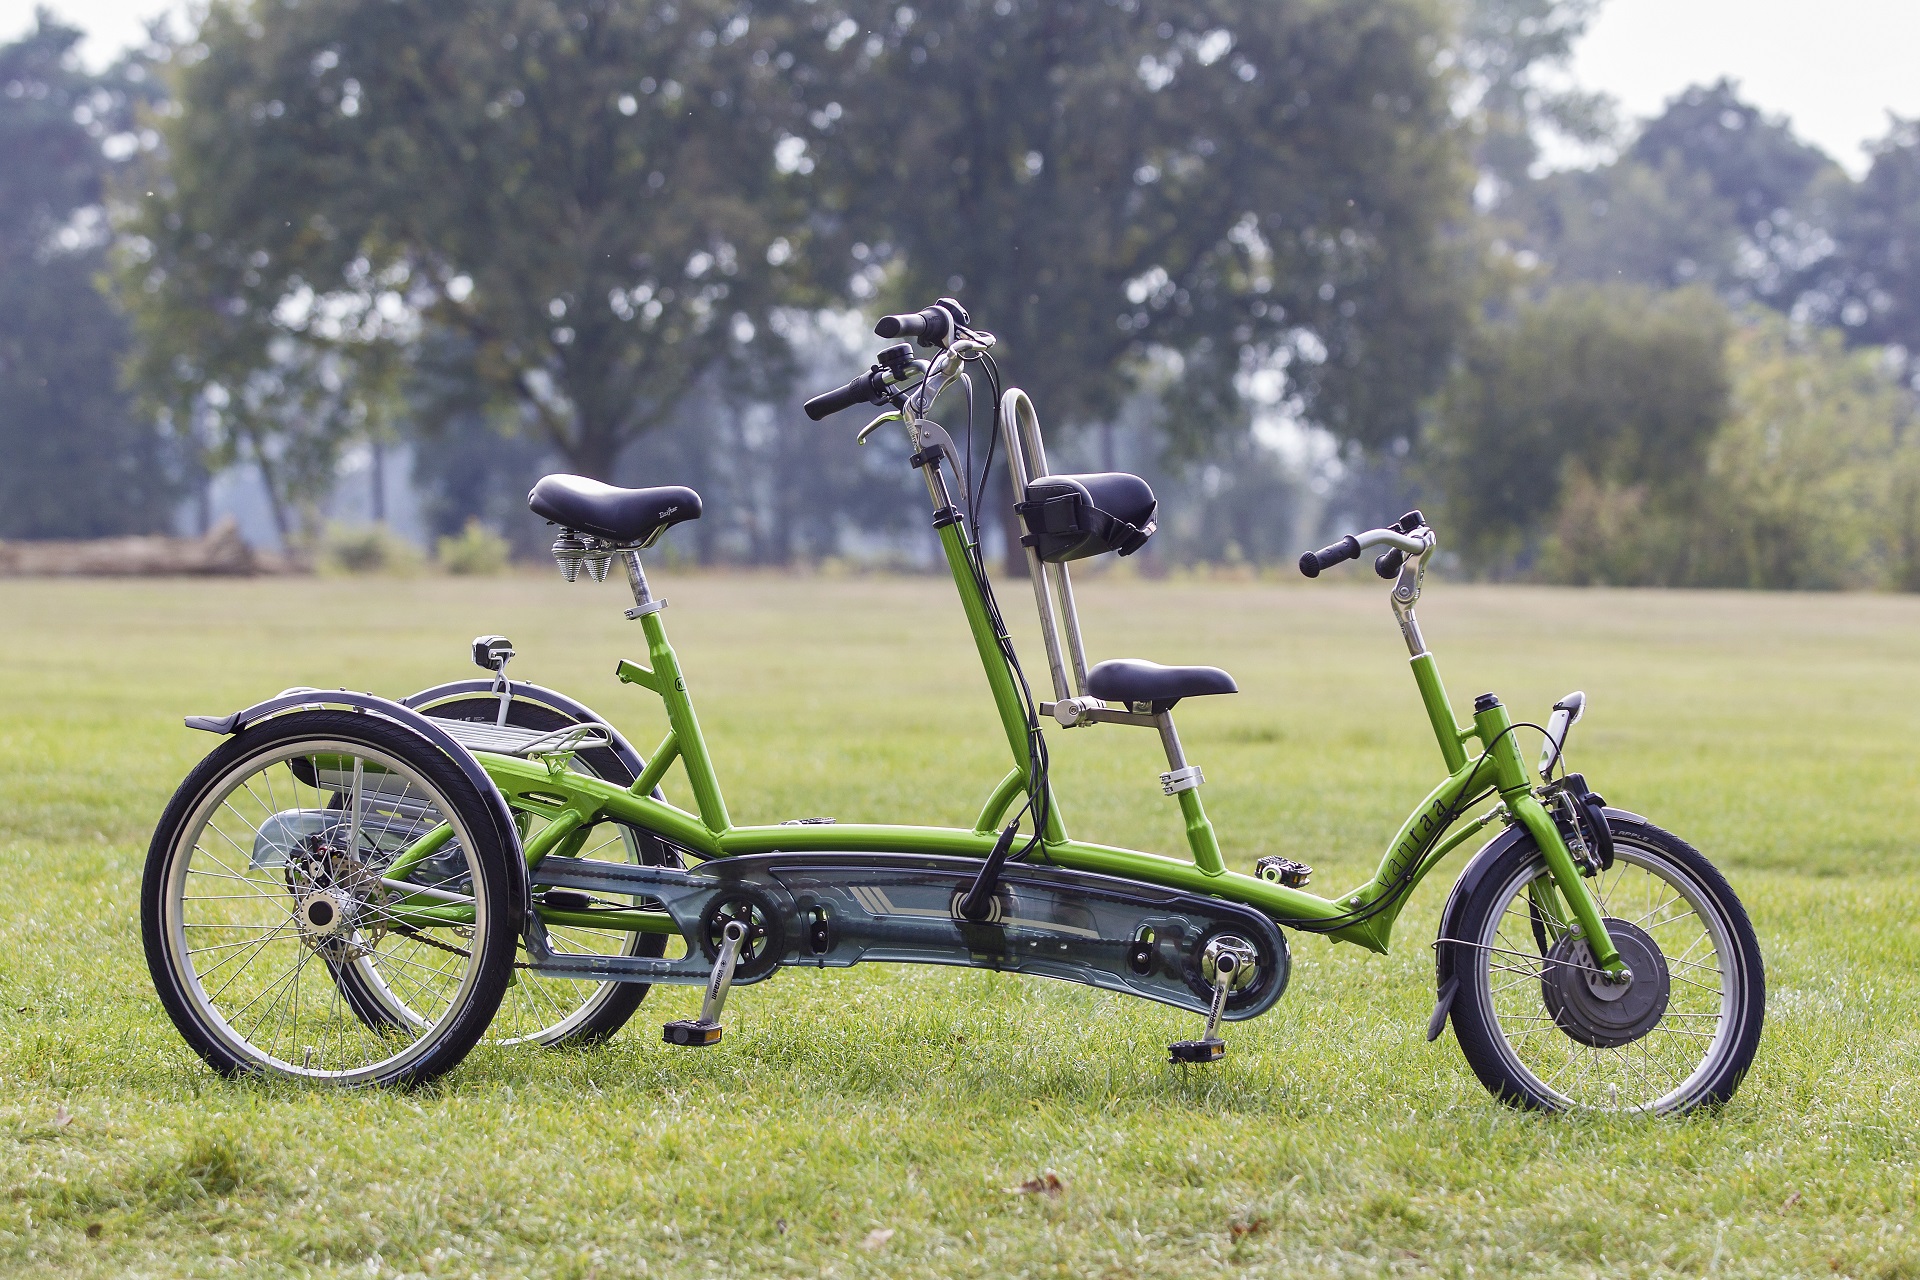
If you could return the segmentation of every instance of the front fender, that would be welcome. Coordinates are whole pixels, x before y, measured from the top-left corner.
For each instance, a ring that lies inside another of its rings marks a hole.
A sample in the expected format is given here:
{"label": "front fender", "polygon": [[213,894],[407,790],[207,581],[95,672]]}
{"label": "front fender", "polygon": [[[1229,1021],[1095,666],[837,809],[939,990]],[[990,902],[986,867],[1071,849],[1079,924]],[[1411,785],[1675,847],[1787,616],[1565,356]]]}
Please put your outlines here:
{"label": "front fender", "polygon": [[371,694],[350,691],[297,688],[223,717],[189,716],[184,719],[187,727],[224,736],[235,734],[250,725],[281,714],[302,709],[345,708],[382,717],[410,729],[450,759],[476,788],[488,807],[503,847],[509,851],[511,908],[512,917],[519,920],[527,915],[531,896],[526,859],[517,828],[505,798],[472,755],[432,719],[403,704]]}
{"label": "front fender", "polygon": [[[1456,956],[1460,948],[1451,941],[1459,938],[1459,914],[1499,857],[1518,843],[1532,837],[1523,826],[1515,822],[1482,847],[1457,878],[1443,909],[1435,948],[1436,968],[1436,1005],[1429,1023],[1427,1040],[1436,1040],[1446,1024],[1459,985],[1455,973]],[[1645,818],[1627,811],[1609,807],[1603,810],[1610,822],[1617,819],[1644,824]]]}

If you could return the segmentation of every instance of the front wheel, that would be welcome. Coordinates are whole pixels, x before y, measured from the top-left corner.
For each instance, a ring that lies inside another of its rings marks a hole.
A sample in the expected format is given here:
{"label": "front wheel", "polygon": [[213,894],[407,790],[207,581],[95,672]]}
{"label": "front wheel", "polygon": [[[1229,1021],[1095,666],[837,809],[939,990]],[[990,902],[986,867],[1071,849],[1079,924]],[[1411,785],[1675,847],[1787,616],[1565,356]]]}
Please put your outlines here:
{"label": "front wheel", "polygon": [[1752,1060],[1762,1029],[1765,995],[1762,959],[1746,912],[1723,877],[1701,854],[1676,836],[1644,822],[1614,817],[1615,862],[1589,883],[1611,938],[1635,976],[1624,988],[1603,978],[1564,906],[1533,840],[1520,840],[1498,855],[1454,919],[1453,937],[1444,939],[1459,986],[1452,1005],[1452,1024],[1465,1057],[1485,1087],[1504,1102],[1537,1109],[1677,1113],[1731,1098]]}

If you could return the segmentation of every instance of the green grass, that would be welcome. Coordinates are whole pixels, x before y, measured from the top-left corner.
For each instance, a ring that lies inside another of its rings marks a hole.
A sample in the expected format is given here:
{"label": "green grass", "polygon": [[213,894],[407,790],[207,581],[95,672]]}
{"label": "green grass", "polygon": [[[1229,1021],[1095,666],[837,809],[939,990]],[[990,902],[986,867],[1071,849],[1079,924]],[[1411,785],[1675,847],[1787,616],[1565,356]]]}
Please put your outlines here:
{"label": "green grass", "polygon": [[[218,1080],[184,1049],[153,998],[138,945],[137,883],[151,826],[176,780],[214,741],[180,727],[181,713],[228,711],[292,684],[347,685],[393,695],[466,674],[465,640],[498,629],[521,648],[514,671],[599,705],[645,749],[662,731],[657,707],[611,678],[616,656],[643,656],[616,589],[539,580],[0,583],[0,1272],[10,1275],[772,1275],[1189,1276],[1222,1267],[1252,1275],[1919,1275],[1920,1027],[1915,711],[1920,705],[1920,599],[1430,588],[1423,618],[1459,708],[1487,688],[1533,716],[1576,685],[1593,699],[1571,758],[1609,798],[1689,837],[1724,868],[1752,911],[1769,967],[1769,1024],[1752,1076],[1721,1114],[1662,1121],[1522,1116],[1488,1100],[1451,1041],[1424,1042],[1443,875],[1422,889],[1388,958],[1300,937],[1291,991],[1268,1016],[1232,1028],[1223,1067],[1170,1069],[1163,1046],[1197,1030],[1193,1016],[1060,983],[945,970],[793,971],[733,996],[726,1045],[707,1054],[666,1049],[656,1026],[697,1008],[697,990],[655,991],[627,1032],[601,1051],[541,1055],[484,1048],[434,1090],[338,1096]],[[942,581],[666,575],[667,615],[738,821],[814,815],[967,824],[1006,761],[957,605]],[[1235,672],[1244,694],[1183,705],[1181,727],[1233,866],[1276,851],[1314,863],[1324,887],[1357,881],[1440,770],[1381,589],[1102,581],[1081,591],[1093,655],[1216,662]],[[1172,852],[1183,846],[1150,735],[1107,727],[1054,738],[1057,779],[1074,835]],[[1053,1172],[1057,1195],[1008,1190]]]}

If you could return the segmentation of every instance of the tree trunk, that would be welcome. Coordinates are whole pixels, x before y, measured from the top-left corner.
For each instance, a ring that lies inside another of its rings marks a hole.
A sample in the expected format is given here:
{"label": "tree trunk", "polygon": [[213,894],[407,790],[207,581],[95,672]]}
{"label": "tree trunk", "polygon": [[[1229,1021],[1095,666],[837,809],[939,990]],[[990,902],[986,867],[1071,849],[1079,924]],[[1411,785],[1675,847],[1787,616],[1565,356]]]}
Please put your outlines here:
{"label": "tree trunk", "polygon": [[370,510],[372,521],[383,524],[386,520],[386,476],[384,443],[376,438],[370,442],[370,463],[371,495]]}

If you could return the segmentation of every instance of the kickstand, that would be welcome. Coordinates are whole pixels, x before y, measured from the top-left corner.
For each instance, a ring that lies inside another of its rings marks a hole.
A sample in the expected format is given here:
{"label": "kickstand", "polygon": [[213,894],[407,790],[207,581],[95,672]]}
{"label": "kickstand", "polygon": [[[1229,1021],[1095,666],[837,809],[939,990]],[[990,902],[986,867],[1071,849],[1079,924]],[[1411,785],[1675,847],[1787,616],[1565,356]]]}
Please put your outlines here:
{"label": "kickstand", "polygon": [[1018,828],[1017,821],[1003,830],[982,866],[972,886],[959,902],[958,911],[963,918],[974,923],[986,922],[990,917],[1000,875],[1006,861]]}
{"label": "kickstand", "polygon": [[720,1043],[722,1036],[720,1017],[731,983],[741,948],[747,935],[747,925],[739,920],[731,920],[725,927],[724,940],[707,986],[699,1019],[684,1019],[668,1023],[663,1027],[665,1043],[683,1047],[709,1047]]}
{"label": "kickstand", "polygon": [[1222,949],[1217,959],[1212,1003],[1203,1036],[1200,1040],[1175,1042],[1170,1047],[1170,1062],[1196,1064],[1217,1062],[1224,1057],[1225,1044],[1218,1034],[1234,975],[1241,962],[1237,952]]}

